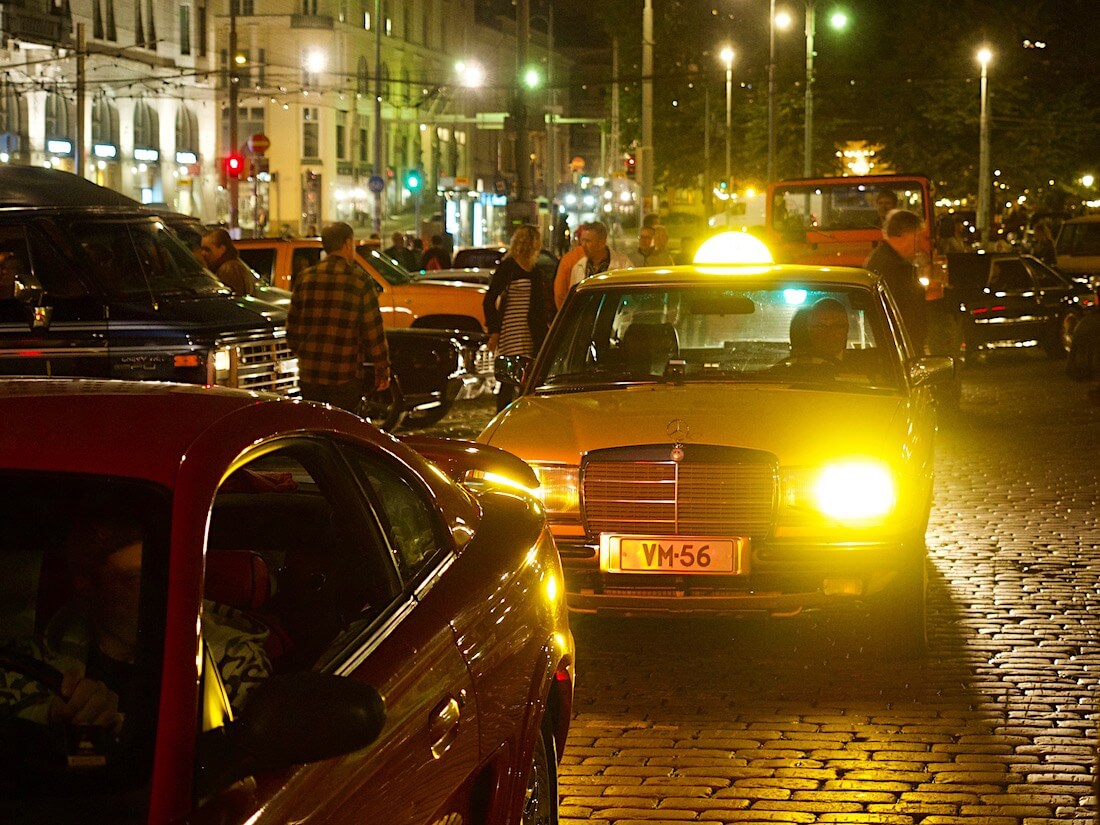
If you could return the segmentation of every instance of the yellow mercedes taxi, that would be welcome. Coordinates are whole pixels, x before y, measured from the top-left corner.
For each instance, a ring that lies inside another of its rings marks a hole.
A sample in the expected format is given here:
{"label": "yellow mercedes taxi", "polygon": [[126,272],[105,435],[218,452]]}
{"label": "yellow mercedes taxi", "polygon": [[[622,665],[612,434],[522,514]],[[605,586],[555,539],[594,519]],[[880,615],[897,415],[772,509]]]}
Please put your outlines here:
{"label": "yellow mercedes taxi", "polygon": [[[499,357],[498,378],[520,386],[516,400],[490,422],[478,440],[518,454],[534,468],[565,569],[567,603],[574,612],[631,615],[705,614],[789,616],[860,600],[870,609],[871,629],[888,655],[914,655],[925,646],[925,534],[931,503],[935,417],[934,386],[952,379],[951,358],[917,356],[904,330],[896,305],[880,277],[860,269],[771,265],[766,248],[744,233],[723,233],[704,246],[691,266],[622,270],[588,278],[572,291],[537,358]],[[726,253],[730,241],[749,248],[747,265],[744,252]]]}

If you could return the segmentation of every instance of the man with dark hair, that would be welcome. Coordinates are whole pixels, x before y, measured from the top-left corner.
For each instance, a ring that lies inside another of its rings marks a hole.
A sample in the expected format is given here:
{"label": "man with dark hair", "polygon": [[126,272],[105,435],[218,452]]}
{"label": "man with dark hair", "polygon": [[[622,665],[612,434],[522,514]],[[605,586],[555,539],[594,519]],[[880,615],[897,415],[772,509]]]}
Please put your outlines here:
{"label": "man with dark hair", "polygon": [[[42,638],[21,641],[15,649],[58,670],[63,675],[56,695],[51,696],[45,684],[0,673],[0,702],[14,716],[36,723],[99,727],[118,733],[126,715],[142,698],[136,694],[135,672],[139,652],[144,550],[147,530],[136,515],[136,508],[109,497],[88,504],[74,520],[63,547],[73,597],[51,616]],[[204,600],[201,629],[233,706],[239,710],[251,690],[271,675],[271,665],[263,646],[269,630],[237,609]]]}
{"label": "man with dark hair", "polygon": [[416,270],[418,261],[416,255],[407,245],[404,233],[398,231],[393,233],[392,238],[392,245],[383,250],[383,254],[395,260],[403,267],[408,270]]}
{"label": "man with dark hair", "polygon": [[914,213],[904,210],[893,210],[887,216],[883,231],[885,242],[876,246],[864,264],[865,268],[881,276],[895,299],[917,355],[923,355],[927,313],[924,289],[920,282],[916,261],[919,253],[928,251],[919,249],[919,241],[922,219]]}
{"label": "man with dark hair", "polygon": [[431,237],[431,244],[424,252],[421,258],[419,268],[428,271],[451,268],[452,264],[451,258],[444,245],[443,235],[437,234]]}
{"label": "man with dark hair", "polygon": [[880,226],[885,226],[886,219],[890,212],[898,208],[898,196],[892,189],[883,189],[877,192],[875,199],[875,204]]}
{"label": "man with dark hair", "polygon": [[[290,346],[298,357],[302,396],[307,399],[331,404],[355,412],[366,388],[381,392],[390,386],[389,354],[374,282],[370,275],[355,263],[355,239],[352,227],[344,222],[325,226],[321,237],[326,256],[320,263],[301,272],[293,283],[287,333]],[[371,364],[370,387],[364,387],[365,364]]]}
{"label": "man with dark hair", "polygon": [[242,261],[230,235],[226,229],[218,228],[208,232],[203,236],[199,250],[203,261],[219,280],[239,296],[252,295],[256,294],[256,278],[247,265]]}

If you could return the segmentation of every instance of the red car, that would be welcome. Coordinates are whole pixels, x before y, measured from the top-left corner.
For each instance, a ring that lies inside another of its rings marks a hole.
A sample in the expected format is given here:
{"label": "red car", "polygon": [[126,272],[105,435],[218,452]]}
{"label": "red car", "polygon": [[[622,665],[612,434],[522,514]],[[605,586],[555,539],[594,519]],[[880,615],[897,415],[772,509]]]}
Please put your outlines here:
{"label": "red car", "polygon": [[560,562],[541,508],[522,487],[535,484],[528,468],[508,453],[469,443],[417,439],[418,452],[351,415],[319,405],[211,387],[88,381],[12,380],[0,385],[0,563],[5,571],[0,602],[0,822],[223,823],[556,823],[557,766],[572,712],[574,648],[564,605]]}

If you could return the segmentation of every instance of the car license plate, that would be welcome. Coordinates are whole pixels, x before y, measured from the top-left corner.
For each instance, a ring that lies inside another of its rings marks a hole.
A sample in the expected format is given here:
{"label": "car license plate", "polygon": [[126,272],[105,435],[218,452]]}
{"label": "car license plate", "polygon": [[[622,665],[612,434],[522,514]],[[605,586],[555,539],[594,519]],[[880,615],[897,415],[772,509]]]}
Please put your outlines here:
{"label": "car license plate", "polygon": [[747,558],[748,539],[744,537],[674,536],[641,536],[602,534],[601,539],[601,568],[608,572],[653,573],[740,574],[744,572]]}

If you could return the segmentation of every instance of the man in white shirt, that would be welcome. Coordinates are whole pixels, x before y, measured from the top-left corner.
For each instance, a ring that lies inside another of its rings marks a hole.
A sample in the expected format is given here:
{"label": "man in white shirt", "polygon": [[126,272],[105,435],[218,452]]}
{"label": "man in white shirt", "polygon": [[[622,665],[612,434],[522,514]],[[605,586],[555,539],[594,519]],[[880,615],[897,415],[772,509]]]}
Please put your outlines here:
{"label": "man in white shirt", "polygon": [[607,243],[608,228],[602,221],[596,221],[586,225],[581,243],[585,254],[573,267],[570,277],[570,286],[574,285],[588,277],[605,271],[633,267],[628,257],[609,247]]}

